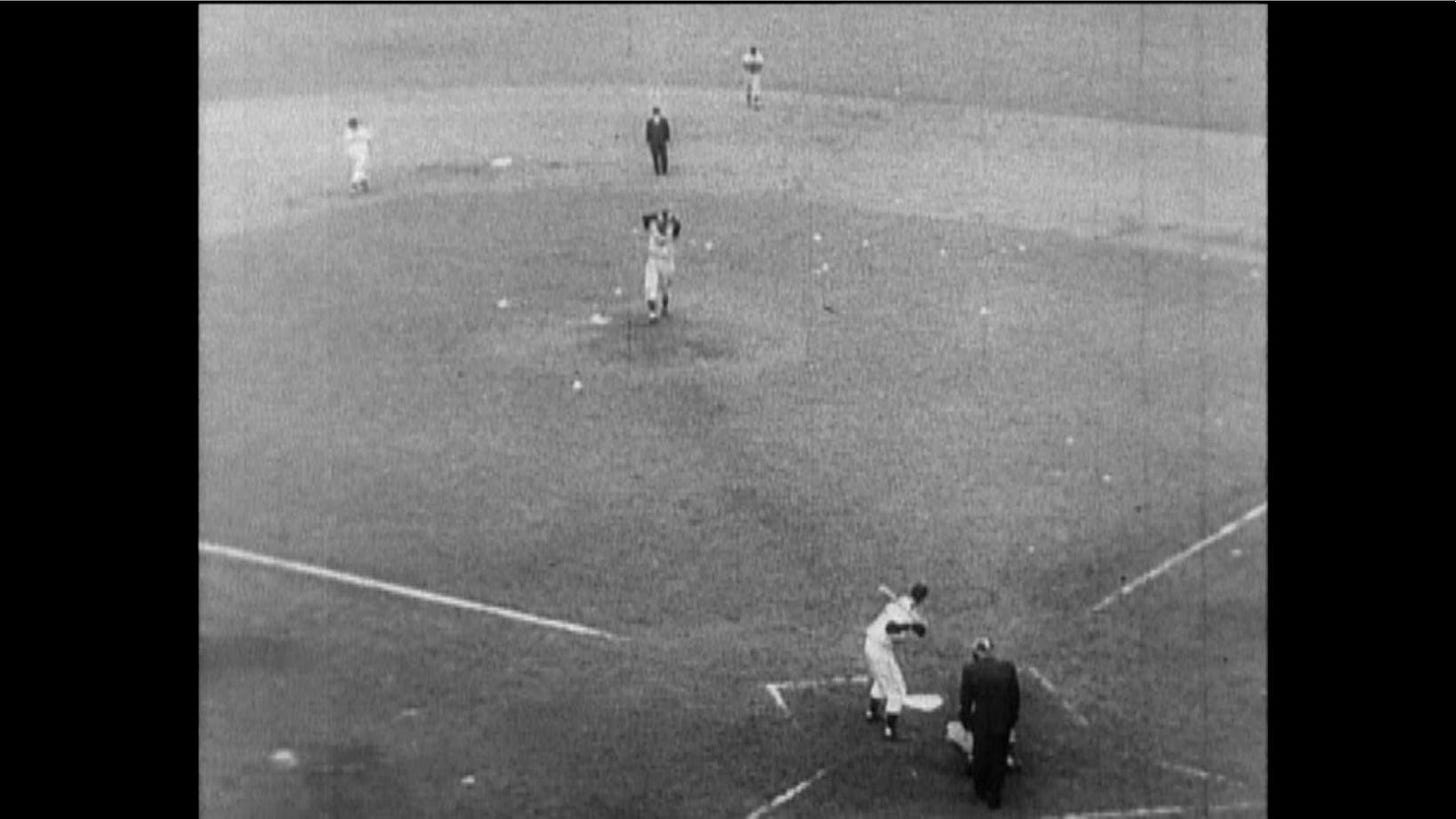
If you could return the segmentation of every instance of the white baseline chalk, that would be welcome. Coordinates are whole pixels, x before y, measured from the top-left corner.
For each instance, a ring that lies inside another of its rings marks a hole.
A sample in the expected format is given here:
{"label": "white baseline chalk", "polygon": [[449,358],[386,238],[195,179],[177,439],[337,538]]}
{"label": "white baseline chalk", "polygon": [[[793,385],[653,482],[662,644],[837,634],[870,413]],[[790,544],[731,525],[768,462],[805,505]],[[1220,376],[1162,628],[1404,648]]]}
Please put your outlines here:
{"label": "white baseline chalk", "polygon": [[764,687],[772,698],[779,709],[786,715],[790,716],[791,712],[783,695],[783,691],[808,690],[836,685],[858,685],[869,684],[870,678],[866,675],[841,675],[822,679],[785,681],[764,683]]}
{"label": "white baseline chalk", "polygon": [[612,640],[626,639],[607,632],[582,625],[543,617],[502,607],[489,605],[311,565],[272,557],[222,545],[200,542],[199,547],[201,552],[302,574],[427,602],[486,614],[577,634]]}
{"label": "white baseline chalk", "polygon": [[781,794],[775,797],[768,803],[756,809],[748,815],[747,819],[759,819],[778,807],[794,798],[826,774],[829,768],[823,768],[810,778],[803,781]]}
{"label": "white baseline chalk", "polygon": [[781,690],[793,690],[810,689],[835,685],[858,684],[866,684],[870,682],[870,678],[866,675],[843,675],[826,678],[810,680],[786,681],[771,683]]}
{"label": "white baseline chalk", "polygon": [[[1196,809],[1179,806],[1162,806],[1155,807],[1067,814],[1043,817],[1043,819],[1120,819],[1136,817],[1179,815],[1200,812]],[[1243,802],[1221,805],[1212,805],[1207,808],[1208,814],[1215,814],[1241,811],[1262,810],[1267,806],[1263,802]]]}
{"label": "white baseline chalk", "polygon": [[1161,768],[1200,779],[1227,782],[1234,784],[1241,784],[1227,777],[1214,773],[1202,770],[1195,767],[1171,762],[1157,762],[1157,766]]}
{"label": "white baseline chalk", "polygon": [[1155,568],[1129,582],[1094,606],[1090,611],[1094,613],[1106,608],[1119,597],[1127,595],[1140,586],[1162,574],[1184,560],[1235,531],[1246,523],[1262,515],[1267,511],[1268,505],[1266,501],[1243,515],[1237,520],[1226,524],[1216,532],[1166,560]]}
{"label": "white baseline chalk", "polygon": [[779,690],[779,686],[773,683],[766,683],[765,687],[773,698],[776,704],[786,715],[790,713],[787,705],[782,695]]}
{"label": "white baseline chalk", "polygon": [[1074,709],[1068,701],[1064,698],[1044,675],[1034,667],[1026,665],[1026,670],[1056,699],[1062,707],[1079,726],[1085,728],[1090,726],[1089,721]]}

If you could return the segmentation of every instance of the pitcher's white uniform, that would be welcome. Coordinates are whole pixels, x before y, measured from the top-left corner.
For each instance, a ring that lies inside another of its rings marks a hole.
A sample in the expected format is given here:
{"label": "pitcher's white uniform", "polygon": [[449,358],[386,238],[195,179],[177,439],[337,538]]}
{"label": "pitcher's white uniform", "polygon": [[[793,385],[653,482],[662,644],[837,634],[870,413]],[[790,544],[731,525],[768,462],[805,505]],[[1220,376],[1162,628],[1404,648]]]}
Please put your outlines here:
{"label": "pitcher's white uniform", "polygon": [[[925,625],[925,621],[916,609],[917,603],[910,595],[903,595],[885,605],[878,617],[866,629],[864,651],[869,671],[873,681],[870,693],[871,700],[885,700],[884,709],[886,717],[899,714],[907,691],[904,677],[893,651],[894,644],[905,640],[914,624]],[[899,633],[891,634],[886,627],[893,623],[898,627]]]}
{"label": "pitcher's white uniform", "polygon": [[649,321],[656,322],[660,312],[664,317],[667,313],[670,287],[675,270],[675,240],[681,230],[680,221],[665,210],[657,214],[650,214],[644,217],[644,223],[648,236],[648,257],[644,272],[644,293],[647,304]]}
{"label": "pitcher's white uniform", "polygon": [[361,125],[357,119],[350,119],[344,137],[347,155],[353,164],[350,185],[351,191],[358,192],[368,190],[368,167],[371,149],[372,133],[368,128]]}
{"label": "pitcher's white uniform", "polygon": [[757,51],[756,47],[751,47],[749,51],[743,55],[742,60],[744,68],[748,73],[747,101],[749,106],[756,108],[760,106],[761,78],[764,62],[763,56]]}

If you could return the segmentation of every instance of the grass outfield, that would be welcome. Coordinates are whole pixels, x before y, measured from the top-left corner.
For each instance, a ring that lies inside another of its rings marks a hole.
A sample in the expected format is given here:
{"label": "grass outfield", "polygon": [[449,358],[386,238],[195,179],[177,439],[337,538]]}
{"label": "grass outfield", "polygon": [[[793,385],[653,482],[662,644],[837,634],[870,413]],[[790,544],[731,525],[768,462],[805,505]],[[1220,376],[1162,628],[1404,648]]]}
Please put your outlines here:
{"label": "grass outfield", "polygon": [[780,90],[970,105],[1256,134],[1267,132],[1267,13],[1259,6],[1094,5],[1066,7],[1027,5],[818,5],[776,6],[696,5],[642,7],[578,6],[565,15],[549,6],[389,7],[366,10],[346,6],[204,7],[201,14],[202,98],[208,100],[372,91],[382,88],[426,89],[564,84],[742,88],[741,55],[754,43],[766,57],[765,87],[770,99]]}
{"label": "grass outfield", "polygon": [[[930,580],[931,640],[900,652],[913,688],[951,694],[970,639],[987,631],[1023,669],[1025,771],[1008,786],[1007,813],[1034,816],[1176,805],[1262,803],[1266,785],[1266,526],[1256,519],[1099,612],[1090,609],[1120,586],[1266,500],[1266,268],[1261,264],[1262,184],[1248,139],[1005,112],[968,122],[946,105],[918,104],[919,147],[894,151],[894,104],[803,95],[758,119],[707,90],[663,88],[680,134],[672,178],[653,181],[635,136],[644,89],[360,88],[341,79],[332,97],[242,97],[203,105],[199,538],[608,630],[627,639],[611,643],[206,556],[200,558],[200,803],[203,816],[744,816],[818,773],[776,816],[960,815],[972,789],[940,735],[947,713],[906,716],[909,743],[885,745],[858,719],[863,690],[838,685],[789,693],[784,714],[763,683],[861,673],[860,631],[877,610],[876,585]],[[638,298],[643,253],[632,223],[666,200],[685,218],[671,320],[648,328]],[[359,106],[380,126],[378,195],[342,198],[335,114]],[[1174,172],[1188,165],[1208,177],[1191,200]],[[960,164],[930,165],[980,134]],[[267,758],[286,746],[300,762],[282,770]],[[1098,153],[1101,127],[1123,148]],[[533,118],[530,95],[553,103]]]}

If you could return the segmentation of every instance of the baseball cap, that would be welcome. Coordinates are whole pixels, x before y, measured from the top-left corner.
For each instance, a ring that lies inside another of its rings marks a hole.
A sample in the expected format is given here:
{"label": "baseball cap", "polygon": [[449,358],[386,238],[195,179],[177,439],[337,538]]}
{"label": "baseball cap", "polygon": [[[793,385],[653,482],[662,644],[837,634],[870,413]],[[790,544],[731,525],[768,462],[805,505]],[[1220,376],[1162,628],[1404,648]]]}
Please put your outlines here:
{"label": "baseball cap", "polygon": [[994,647],[992,640],[988,637],[983,637],[978,638],[973,645],[972,649],[974,653],[988,653],[992,651]]}

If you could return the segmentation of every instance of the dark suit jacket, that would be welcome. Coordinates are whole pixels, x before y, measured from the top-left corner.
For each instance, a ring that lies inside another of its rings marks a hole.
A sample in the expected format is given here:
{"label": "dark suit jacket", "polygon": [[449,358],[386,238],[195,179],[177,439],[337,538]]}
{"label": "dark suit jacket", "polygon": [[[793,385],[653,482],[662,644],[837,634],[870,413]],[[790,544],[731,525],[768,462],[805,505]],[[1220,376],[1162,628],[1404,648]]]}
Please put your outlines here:
{"label": "dark suit jacket", "polygon": [[649,118],[646,128],[646,138],[648,143],[655,146],[667,144],[670,138],[670,130],[668,122],[664,116],[655,120]]}
{"label": "dark suit jacket", "polygon": [[1009,732],[1015,725],[1019,716],[1020,692],[1015,666],[1008,661],[992,657],[987,657],[965,664],[963,668],[960,700],[960,719],[963,725],[974,734],[991,733],[1003,734]]}

